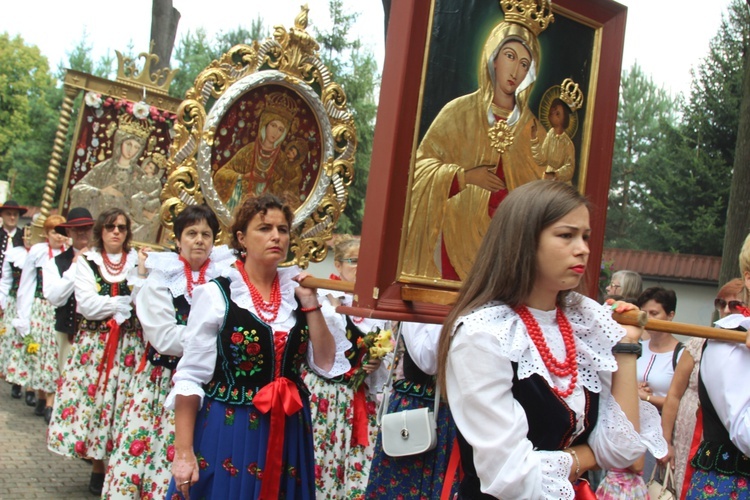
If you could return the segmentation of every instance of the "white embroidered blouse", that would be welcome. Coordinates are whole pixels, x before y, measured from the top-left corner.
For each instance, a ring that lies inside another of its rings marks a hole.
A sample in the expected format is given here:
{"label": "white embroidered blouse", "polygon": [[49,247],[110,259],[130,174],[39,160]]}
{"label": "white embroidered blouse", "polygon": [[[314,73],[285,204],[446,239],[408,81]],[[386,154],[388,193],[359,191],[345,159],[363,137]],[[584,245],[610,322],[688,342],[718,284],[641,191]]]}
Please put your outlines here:
{"label": "white embroidered blouse", "polygon": [[[538,351],[531,340],[521,319],[508,305],[492,302],[457,320],[446,366],[447,395],[456,425],[473,450],[474,463],[483,492],[499,498],[526,498],[573,499],[574,493],[568,477],[574,460],[567,452],[537,450],[526,437],[529,429],[524,409],[512,396],[513,362],[517,363],[517,374],[520,380],[537,373],[550,384],[563,390],[568,388],[569,378],[561,379],[549,373]],[[564,400],[577,417],[577,427],[571,440],[583,431],[585,396],[582,387],[600,394],[598,420],[587,441],[602,469],[628,467],[648,449],[657,457],[664,456],[668,450],[661,432],[659,415],[653,406],[642,402],[640,406],[640,435],[635,430],[611,394],[612,373],[618,368],[610,349],[624,336],[624,330],[611,317],[610,309],[578,294],[570,294],[565,311],[574,333],[578,364],[578,381],[575,391]],[[555,312],[530,309],[540,326],[548,347],[557,359],[564,358],[565,348],[556,320]]]}
{"label": "white embroidered blouse", "polygon": [[[212,379],[217,357],[217,336],[224,322],[226,310],[224,295],[216,283],[208,283],[195,288],[193,292],[193,301],[202,305],[198,308],[192,308],[183,337],[186,341],[183,345],[183,355],[175,371],[173,382],[174,386],[165,403],[166,408],[173,409],[176,395],[200,395],[202,405],[204,393],[202,386]],[[270,325],[274,330],[289,331],[296,323],[295,311],[297,307],[294,290],[299,284],[291,279],[301,273],[297,266],[277,270],[280,280],[281,302],[277,317]],[[323,370],[314,363],[313,343],[309,342],[307,354],[308,365],[322,377],[331,378],[342,374],[350,369],[350,365],[344,354],[352,345],[345,337],[332,331],[336,345],[336,353],[332,368],[328,371]],[[224,270],[222,275],[230,279],[230,299],[240,307],[258,315],[253,303],[249,290],[238,270],[233,266]]]}

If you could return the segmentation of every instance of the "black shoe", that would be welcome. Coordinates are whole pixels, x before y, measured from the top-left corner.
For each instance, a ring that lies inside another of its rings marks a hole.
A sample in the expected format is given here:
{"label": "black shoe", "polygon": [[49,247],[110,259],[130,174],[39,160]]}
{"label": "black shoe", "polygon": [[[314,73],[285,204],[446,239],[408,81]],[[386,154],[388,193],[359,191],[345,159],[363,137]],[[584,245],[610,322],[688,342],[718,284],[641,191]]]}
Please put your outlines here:
{"label": "black shoe", "polygon": [[33,391],[26,391],[25,396],[25,401],[28,406],[35,406],[36,404],[36,399],[35,392]]}
{"label": "black shoe", "polygon": [[46,400],[44,399],[37,399],[36,404],[34,411],[34,415],[39,416],[44,416],[45,412],[46,404]]}
{"label": "black shoe", "polygon": [[53,407],[46,407],[44,410],[44,418],[45,422],[49,425],[51,420],[53,411]]}
{"label": "black shoe", "polygon": [[97,496],[101,496],[105,477],[105,473],[96,473],[92,472],[91,475],[89,487],[89,491],[93,494]]}
{"label": "black shoe", "polygon": [[11,390],[11,397],[15,399],[20,399],[21,397],[22,388],[21,386],[17,384],[13,384]]}

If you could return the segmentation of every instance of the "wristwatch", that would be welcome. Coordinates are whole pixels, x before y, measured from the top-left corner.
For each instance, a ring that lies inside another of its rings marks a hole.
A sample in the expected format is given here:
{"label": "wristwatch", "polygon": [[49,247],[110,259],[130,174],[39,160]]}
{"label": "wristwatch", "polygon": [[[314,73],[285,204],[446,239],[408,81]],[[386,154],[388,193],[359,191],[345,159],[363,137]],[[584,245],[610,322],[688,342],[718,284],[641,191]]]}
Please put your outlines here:
{"label": "wristwatch", "polygon": [[642,354],[642,346],[640,342],[636,343],[625,342],[619,342],[612,347],[612,354],[635,354],[639,358]]}

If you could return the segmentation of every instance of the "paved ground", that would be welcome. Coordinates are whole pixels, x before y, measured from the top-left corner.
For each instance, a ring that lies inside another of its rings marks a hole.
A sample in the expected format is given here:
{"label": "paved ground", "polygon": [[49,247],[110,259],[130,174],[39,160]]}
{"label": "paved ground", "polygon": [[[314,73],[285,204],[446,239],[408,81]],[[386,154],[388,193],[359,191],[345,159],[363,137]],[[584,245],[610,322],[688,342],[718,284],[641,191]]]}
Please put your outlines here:
{"label": "paved ground", "polygon": [[88,492],[88,484],[91,466],[79,459],[68,459],[52,453],[47,450],[45,442],[46,425],[43,418],[33,415],[33,408],[26,405],[23,399],[11,399],[10,394],[10,385],[0,381],[0,500],[38,499],[92,500],[96,498]]}

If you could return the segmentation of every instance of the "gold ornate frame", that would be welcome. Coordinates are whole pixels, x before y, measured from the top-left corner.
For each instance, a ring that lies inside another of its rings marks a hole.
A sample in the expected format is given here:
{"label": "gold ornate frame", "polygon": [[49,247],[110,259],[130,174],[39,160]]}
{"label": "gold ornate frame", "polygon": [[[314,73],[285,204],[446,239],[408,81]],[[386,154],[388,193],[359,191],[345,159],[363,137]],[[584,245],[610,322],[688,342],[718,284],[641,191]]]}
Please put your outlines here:
{"label": "gold ornate frame", "polygon": [[317,180],[311,193],[296,210],[292,228],[290,251],[294,256],[285,264],[306,267],[309,262],[319,262],[325,258],[327,251],[326,241],[330,238],[336,223],[345,207],[348,195],[346,187],[352,182],[354,158],[357,145],[355,125],[343,90],[332,78],[329,70],[318,56],[318,43],[306,32],[308,8],[304,6],[289,30],[275,25],[273,37],[259,43],[235,46],[199,74],[179,109],[167,170],[168,178],[163,191],[160,217],[164,226],[171,229],[173,218],[188,205],[205,202],[215,211],[222,225],[220,240],[226,241],[232,215],[217,194],[213,185],[211,164],[212,148],[218,124],[233,104],[246,93],[267,85],[279,85],[291,90],[307,104],[315,116],[321,132],[322,157]]}

